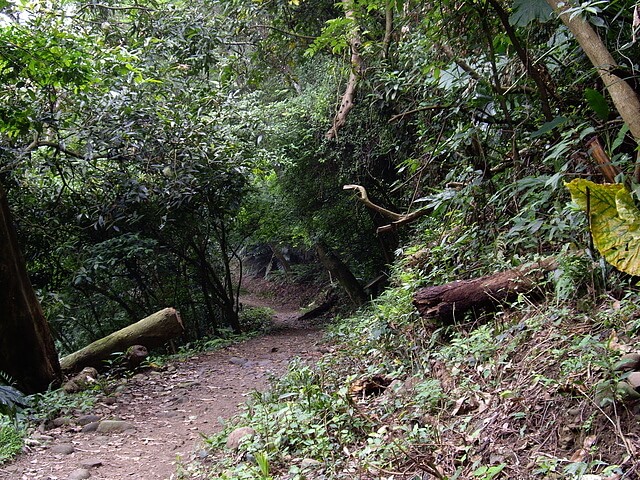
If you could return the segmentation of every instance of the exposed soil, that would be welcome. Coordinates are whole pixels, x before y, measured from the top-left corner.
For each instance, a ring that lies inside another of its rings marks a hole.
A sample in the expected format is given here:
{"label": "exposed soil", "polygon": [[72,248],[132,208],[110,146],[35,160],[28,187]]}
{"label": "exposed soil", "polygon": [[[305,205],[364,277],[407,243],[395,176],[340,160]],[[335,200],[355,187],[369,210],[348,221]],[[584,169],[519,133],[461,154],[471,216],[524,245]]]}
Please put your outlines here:
{"label": "exposed soil", "polygon": [[[12,463],[0,467],[0,479],[15,479],[70,480],[84,478],[115,480],[127,479],[164,480],[175,478],[176,464],[194,457],[201,447],[202,435],[210,435],[220,430],[224,421],[238,412],[238,407],[250,392],[267,388],[269,378],[283,373],[294,358],[313,363],[322,355],[321,332],[317,324],[299,321],[299,301],[306,293],[292,294],[291,289],[286,289],[286,293],[267,296],[254,293],[243,298],[243,304],[251,306],[266,306],[275,309],[274,328],[269,334],[227,347],[221,350],[200,354],[183,361],[171,362],[164,370],[140,373],[127,380],[113,396],[102,398],[90,413],[103,419],[115,419],[129,422],[134,428],[112,433],[84,432],[78,422],[80,415],[70,419],[70,423],[32,434],[27,451]],[[258,282],[255,291],[270,288]],[[70,453],[55,453],[66,448]]]}

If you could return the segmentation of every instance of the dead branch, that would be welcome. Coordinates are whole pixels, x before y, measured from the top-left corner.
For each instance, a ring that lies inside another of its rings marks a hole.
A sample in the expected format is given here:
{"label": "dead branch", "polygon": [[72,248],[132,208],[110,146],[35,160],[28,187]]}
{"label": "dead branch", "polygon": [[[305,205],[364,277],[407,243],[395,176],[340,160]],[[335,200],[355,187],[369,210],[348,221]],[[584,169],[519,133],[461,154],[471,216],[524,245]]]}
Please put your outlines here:
{"label": "dead branch", "polygon": [[615,177],[622,172],[614,165],[612,164],[611,160],[603,148],[598,138],[594,137],[587,141],[586,146],[587,146],[589,155],[596,161],[604,176],[607,182],[612,183],[616,183]]}
{"label": "dead branch", "polygon": [[428,208],[423,208],[407,214],[398,214],[373,203],[369,199],[365,188],[359,185],[346,185],[342,187],[345,190],[354,190],[357,192],[358,200],[365,204],[369,208],[379,213],[392,221],[390,224],[377,228],[377,233],[381,233],[394,230],[403,225],[412,222],[418,218],[427,214],[431,210]]}

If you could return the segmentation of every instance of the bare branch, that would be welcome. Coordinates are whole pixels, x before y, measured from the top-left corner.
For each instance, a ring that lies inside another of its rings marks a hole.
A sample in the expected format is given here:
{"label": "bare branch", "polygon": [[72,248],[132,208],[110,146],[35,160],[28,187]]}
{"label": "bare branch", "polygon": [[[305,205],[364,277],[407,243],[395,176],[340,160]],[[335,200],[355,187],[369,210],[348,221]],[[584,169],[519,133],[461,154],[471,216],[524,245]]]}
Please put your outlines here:
{"label": "bare branch", "polygon": [[426,207],[407,214],[400,214],[393,212],[373,203],[369,199],[365,188],[359,185],[347,185],[343,186],[343,190],[355,190],[358,195],[358,199],[369,208],[379,213],[392,221],[390,224],[378,228],[377,233],[392,231],[403,225],[414,221],[430,212],[430,208]]}
{"label": "bare branch", "polygon": [[353,190],[357,191],[358,199],[369,208],[376,211],[381,214],[385,217],[390,219],[394,221],[398,221],[402,219],[403,215],[393,212],[375,204],[369,200],[367,193],[365,188],[359,185],[353,185],[352,184],[343,186],[343,190]]}

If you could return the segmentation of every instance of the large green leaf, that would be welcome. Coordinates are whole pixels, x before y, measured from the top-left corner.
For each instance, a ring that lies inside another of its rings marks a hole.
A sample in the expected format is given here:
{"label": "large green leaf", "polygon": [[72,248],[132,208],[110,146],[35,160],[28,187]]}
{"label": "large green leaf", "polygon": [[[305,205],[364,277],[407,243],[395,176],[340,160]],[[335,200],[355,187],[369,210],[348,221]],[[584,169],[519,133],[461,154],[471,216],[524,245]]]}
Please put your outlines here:
{"label": "large green leaf", "polygon": [[610,112],[607,102],[605,98],[601,93],[596,90],[589,88],[585,88],[585,97],[588,101],[589,105],[601,120],[605,121],[608,119]]}
{"label": "large green leaf", "polygon": [[512,7],[513,12],[509,18],[509,23],[514,26],[519,27],[523,27],[536,20],[542,23],[549,21],[551,19],[552,9],[545,0],[514,0]]}
{"label": "large green leaf", "polygon": [[636,207],[630,194],[623,184],[598,184],[582,179],[575,179],[566,185],[571,194],[573,201],[590,214],[591,231],[594,244],[605,260],[621,271],[634,275],[640,275],[640,210]]}

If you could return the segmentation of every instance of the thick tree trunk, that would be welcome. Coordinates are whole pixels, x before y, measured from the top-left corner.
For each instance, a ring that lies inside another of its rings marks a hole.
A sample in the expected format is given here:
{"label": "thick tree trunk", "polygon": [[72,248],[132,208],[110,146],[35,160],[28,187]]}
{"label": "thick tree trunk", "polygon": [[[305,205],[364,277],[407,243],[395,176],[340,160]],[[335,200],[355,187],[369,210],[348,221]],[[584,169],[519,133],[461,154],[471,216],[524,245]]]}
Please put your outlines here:
{"label": "thick tree trunk", "polygon": [[184,327],[178,312],[172,308],[166,308],[139,321],[90,344],[82,349],[61,359],[60,363],[62,370],[68,373],[78,371],[85,367],[101,368],[110,355],[116,352],[124,352],[133,345],[142,345],[150,349],[161,345],[183,333]]}
{"label": "thick tree trunk", "polygon": [[324,243],[320,241],[316,245],[316,249],[319,258],[324,267],[336,278],[356,307],[364,304],[368,299],[364,290],[356,278],[346,264],[332,252]]}
{"label": "thick tree trunk", "polygon": [[16,233],[12,223],[5,192],[0,185],[0,369],[14,379],[21,390],[26,393],[44,392],[50,385],[59,383],[61,375],[59,362],[50,330],[27,274],[24,259],[19,249]]}
{"label": "thick tree trunk", "polygon": [[496,307],[502,303],[514,300],[521,294],[531,293],[538,288],[546,273],[558,267],[554,259],[545,260],[514,269],[474,279],[451,282],[443,285],[423,288],[417,291],[414,297],[414,304],[422,317],[429,318],[434,317],[445,323],[449,323],[462,318],[464,314],[470,311],[491,309]]}
{"label": "thick tree trunk", "polygon": [[[547,2],[573,34],[597,71],[609,93],[616,108],[625,123],[629,126],[629,130],[636,141],[640,143],[640,100],[629,84],[622,78],[613,73],[616,66],[615,60],[592,26],[580,15],[573,15],[566,10],[573,6],[571,2],[556,0],[547,0]],[[636,181],[640,181],[640,169],[637,164],[635,173]]]}

